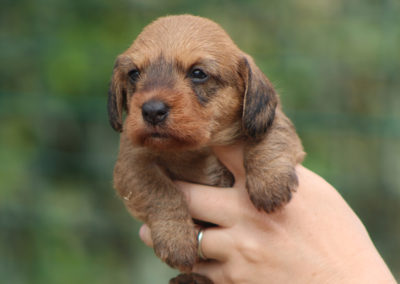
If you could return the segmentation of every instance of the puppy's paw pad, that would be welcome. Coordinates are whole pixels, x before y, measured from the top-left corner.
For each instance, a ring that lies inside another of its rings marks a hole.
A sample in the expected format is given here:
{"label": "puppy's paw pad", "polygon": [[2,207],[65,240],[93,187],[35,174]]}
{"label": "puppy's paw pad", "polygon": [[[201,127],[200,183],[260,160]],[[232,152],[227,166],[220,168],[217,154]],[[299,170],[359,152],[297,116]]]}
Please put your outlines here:
{"label": "puppy's paw pad", "polygon": [[279,209],[291,199],[291,194],[288,195],[283,198],[280,196],[270,196],[266,195],[266,197],[261,197],[260,199],[260,194],[257,194],[255,197],[254,194],[250,194],[250,198],[253,204],[258,210],[268,212],[266,213],[271,213]]}
{"label": "puppy's paw pad", "polygon": [[211,280],[204,276],[198,274],[192,273],[190,274],[181,274],[174,278],[170,280],[169,284],[213,284],[213,282]]}

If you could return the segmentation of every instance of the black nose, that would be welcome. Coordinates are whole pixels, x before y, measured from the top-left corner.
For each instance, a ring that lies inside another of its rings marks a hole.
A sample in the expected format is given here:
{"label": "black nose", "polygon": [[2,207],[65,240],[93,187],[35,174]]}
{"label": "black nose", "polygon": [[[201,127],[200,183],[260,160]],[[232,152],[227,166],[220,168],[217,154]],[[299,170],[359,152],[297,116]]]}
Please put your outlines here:
{"label": "black nose", "polygon": [[159,124],[164,121],[167,117],[169,112],[169,108],[164,102],[157,100],[152,100],[147,102],[142,105],[142,115],[144,120],[149,123],[153,125],[155,125]]}

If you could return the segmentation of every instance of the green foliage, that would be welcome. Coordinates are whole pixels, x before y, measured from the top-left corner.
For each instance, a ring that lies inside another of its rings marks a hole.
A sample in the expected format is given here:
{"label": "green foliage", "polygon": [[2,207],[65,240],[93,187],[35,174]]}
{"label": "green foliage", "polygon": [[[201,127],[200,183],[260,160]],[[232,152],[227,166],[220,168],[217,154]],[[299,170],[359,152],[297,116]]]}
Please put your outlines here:
{"label": "green foliage", "polygon": [[0,170],[0,283],[166,283],[165,279],[175,274],[153,256],[151,251],[140,242],[137,235],[139,224],[131,219],[111,188],[112,170],[118,147],[118,136],[108,125],[106,110],[106,95],[115,57],[127,47],[145,25],[159,16],[170,14],[191,13],[211,18],[222,25],[240,47],[251,55],[279,90],[285,110],[294,121],[308,153],[305,165],[322,175],[338,189],[362,219],[377,247],[397,277],[400,273],[400,109],[400,27],[399,22],[400,2],[393,0],[347,0],[325,1],[305,0],[243,1],[127,0],[52,0],[3,0],[0,15]]}

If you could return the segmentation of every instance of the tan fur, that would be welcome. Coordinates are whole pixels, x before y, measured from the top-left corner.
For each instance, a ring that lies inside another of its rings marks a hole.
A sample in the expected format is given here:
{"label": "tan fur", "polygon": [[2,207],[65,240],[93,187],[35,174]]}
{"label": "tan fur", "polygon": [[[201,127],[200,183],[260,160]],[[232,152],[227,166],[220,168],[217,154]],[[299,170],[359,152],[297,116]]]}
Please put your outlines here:
{"label": "tan fur", "polygon": [[[182,193],[175,186],[173,179],[223,187],[233,186],[234,177],[218,160],[211,150],[213,145],[226,145],[242,139],[245,143],[244,160],[247,188],[250,198],[257,209],[271,212],[289,201],[292,193],[297,188],[297,178],[294,167],[303,160],[304,154],[300,141],[291,122],[282,112],[278,96],[269,81],[253,62],[252,58],[237,47],[223,29],[208,19],[186,15],[161,18],[146,27],[131,46],[117,58],[109,93],[109,115],[112,126],[121,133],[120,150],[114,173],[114,186],[134,216],[150,226],[156,255],[171,266],[186,272],[190,271],[197,259],[197,234]],[[152,100],[163,101],[169,108],[167,119],[160,124],[152,125],[145,121],[142,113],[143,105]],[[212,283],[203,277],[189,274],[177,278],[170,283]],[[197,83],[189,76],[194,68],[201,68],[209,77],[205,82]],[[140,77],[133,82],[128,75],[133,68],[140,71]],[[128,114],[123,123],[123,110]]]}

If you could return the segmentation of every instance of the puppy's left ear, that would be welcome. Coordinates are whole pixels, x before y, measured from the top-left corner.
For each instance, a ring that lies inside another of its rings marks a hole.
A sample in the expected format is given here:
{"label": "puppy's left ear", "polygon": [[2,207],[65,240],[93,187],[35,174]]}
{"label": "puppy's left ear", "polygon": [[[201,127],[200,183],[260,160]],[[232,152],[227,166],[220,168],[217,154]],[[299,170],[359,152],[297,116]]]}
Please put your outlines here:
{"label": "puppy's left ear", "polygon": [[255,64],[250,56],[245,55],[240,63],[240,74],[244,81],[244,92],[243,105],[242,124],[244,131],[247,136],[257,140],[263,136],[271,125],[275,116],[275,111],[278,101],[278,97],[272,85],[263,73]]}

